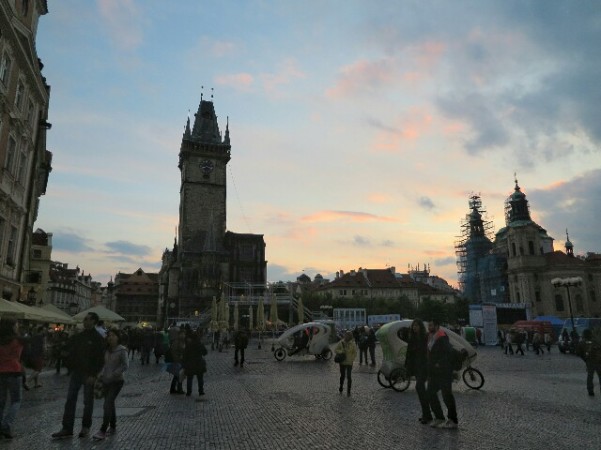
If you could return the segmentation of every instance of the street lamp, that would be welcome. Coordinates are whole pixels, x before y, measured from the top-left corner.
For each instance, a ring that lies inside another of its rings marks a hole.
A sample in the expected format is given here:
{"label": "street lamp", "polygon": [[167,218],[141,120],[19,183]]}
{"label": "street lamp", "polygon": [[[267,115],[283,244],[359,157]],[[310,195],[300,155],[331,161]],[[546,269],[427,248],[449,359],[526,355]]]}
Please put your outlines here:
{"label": "street lamp", "polygon": [[569,278],[555,278],[550,281],[554,287],[565,287],[567,292],[569,310],[573,333],[577,333],[576,332],[574,321],[573,312],[570,294],[570,287],[577,287],[582,285],[583,281],[581,277],[571,277]]}

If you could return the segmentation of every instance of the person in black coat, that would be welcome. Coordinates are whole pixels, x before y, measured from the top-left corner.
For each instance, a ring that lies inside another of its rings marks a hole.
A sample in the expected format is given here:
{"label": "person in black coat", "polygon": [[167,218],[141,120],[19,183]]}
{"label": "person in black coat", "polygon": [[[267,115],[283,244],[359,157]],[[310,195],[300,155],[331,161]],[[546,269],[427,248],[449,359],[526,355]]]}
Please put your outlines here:
{"label": "person in black coat", "polygon": [[371,363],[371,367],[376,365],[375,357],[376,337],[375,332],[373,328],[370,328],[368,332],[367,339],[368,348],[370,356]]}
{"label": "person in black coat", "polygon": [[[450,358],[451,354],[451,346],[448,335],[441,329],[438,321],[433,320],[428,323],[428,379],[427,394],[429,399],[430,407],[435,417],[430,426],[436,427],[453,429],[456,428],[458,423],[455,400],[452,391],[453,372]],[[443,400],[447,408],[447,422],[444,421],[444,415],[437,394],[440,389]]]}
{"label": "person in black coat", "polygon": [[95,327],[99,321],[98,314],[91,312],[86,315],[83,323],[84,327],[83,331],[74,335],[67,344],[66,362],[71,374],[62,423],[62,429],[51,436],[57,439],[72,437],[73,433],[77,400],[79,391],[82,386],[84,391],[84,405],[81,431],[78,437],[86,437],[92,424],[92,416],[94,400],[94,384],[97,376],[104,364],[105,340],[96,330]]}
{"label": "person in black coat", "polygon": [[186,339],[186,344],[184,350],[182,363],[187,379],[187,386],[186,395],[190,396],[192,392],[193,379],[196,375],[199,395],[204,395],[204,374],[206,371],[206,362],[203,357],[208,353],[205,347],[202,343],[199,334],[196,332],[188,332]]}
{"label": "person in black coat", "polygon": [[416,390],[421,407],[422,414],[418,421],[423,424],[428,424],[432,422],[432,416],[429,401],[426,390],[426,383],[428,376],[427,366],[428,362],[428,336],[423,321],[416,319],[411,324],[406,357],[405,364],[407,371],[407,376],[415,376],[416,380]]}

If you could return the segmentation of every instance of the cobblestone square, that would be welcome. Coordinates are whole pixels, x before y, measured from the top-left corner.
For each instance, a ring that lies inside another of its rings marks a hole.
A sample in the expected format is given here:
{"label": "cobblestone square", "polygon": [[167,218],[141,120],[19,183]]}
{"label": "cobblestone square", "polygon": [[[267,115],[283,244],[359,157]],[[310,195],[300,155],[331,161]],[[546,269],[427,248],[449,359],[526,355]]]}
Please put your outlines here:
{"label": "cobblestone square", "polygon": [[[333,449],[366,448],[390,449],[405,448],[450,449],[600,449],[601,396],[597,385],[595,397],[588,397],[585,384],[586,374],[583,361],[573,356],[559,354],[555,348],[541,357],[529,352],[524,356],[505,356],[498,347],[481,348],[474,366],[481,370],[487,380],[480,391],[469,390],[461,381],[454,385],[460,424],[458,430],[433,429],[418,423],[419,406],[413,383],[407,391],[400,393],[381,387],[376,381],[377,367],[354,364],[352,397],[338,394],[338,367],[331,361],[320,361],[308,356],[286,358],[282,363],[274,360],[269,341],[259,351],[256,340],[250,343],[244,368],[233,367],[233,349],[221,352],[210,350],[207,357],[208,371],[205,377],[205,396],[169,395],[170,376],[159,363],[141,366],[137,358],[131,362],[124,389],[118,398],[118,432],[104,441],[94,442],[90,437],[53,441],[49,436],[60,428],[68,377],[47,370],[41,378],[44,387],[24,392],[24,399],[14,430],[16,437],[10,442],[0,440],[0,445],[16,449],[80,448],[141,449]],[[95,402],[92,434],[99,429],[102,413],[102,400]],[[79,431],[82,404],[78,407],[75,434]]]}

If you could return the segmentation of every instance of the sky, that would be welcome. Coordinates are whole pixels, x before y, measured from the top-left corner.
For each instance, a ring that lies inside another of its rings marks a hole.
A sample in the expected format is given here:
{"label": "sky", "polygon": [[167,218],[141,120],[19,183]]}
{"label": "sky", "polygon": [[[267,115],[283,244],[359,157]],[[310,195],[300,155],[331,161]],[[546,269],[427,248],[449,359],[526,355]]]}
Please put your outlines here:
{"label": "sky", "polygon": [[228,165],[228,231],[264,234],[269,281],[294,280],[302,273],[332,278],[337,270],[395,267],[397,272],[428,264],[432,273],[457,284],[455,247],[472,193],[479,195],[496,232],[505,225],[504,202],[514,189],[514,175],[530,203],[532,218],[555,239],[555,250],[563,249],[567,228],[576,253],[601,252],[601,5],[598,1],[516,0],[285,1],[115,0],[50,0],[49,13],[40,19],[36,44],[51,91],[47,148],[53,153],[53,168],[35,227],[54,234],[52,259],[77,266],[103,284],[119,272],[158,272],[163,251],[173,245],[178,218],[180,180],[178,155],[186,119],[197,111],[201,96],[213,100],[222,133],[229,118],[232,158]]}

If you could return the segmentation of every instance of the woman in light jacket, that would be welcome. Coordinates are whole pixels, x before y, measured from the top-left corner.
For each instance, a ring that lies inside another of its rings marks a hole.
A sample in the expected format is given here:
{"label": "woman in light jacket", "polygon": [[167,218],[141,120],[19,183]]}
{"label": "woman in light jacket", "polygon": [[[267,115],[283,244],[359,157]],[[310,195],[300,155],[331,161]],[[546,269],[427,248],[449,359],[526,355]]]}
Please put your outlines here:
{"label": "woman in light jacket", "polygon": [[339,392],[342,393],[345,379],[347,377],[347,395],[351,396],[351,389],[352,379],[351,377],[352,367],[357,354],[357,348],[353,336],[353,332],[347,331],[342,340],[340,340],[335,349],[335,354],[345,354],[345,359],[340,364],[340,383]]}
{"label": "woman in light jacket", "polygon": [[93,437],[94,440],[103,440],[109,434],[114,434],[116,430],[116,415],[115,400],[124,385],[124,379],[123,374],[128,368],[128,362],[127,349],[123,346],[119,344],[120,338],[120,331],[112,329],[107,332],[107,349],[105,353],[105,362],[102,370],[99,376],[104,385],[104,407],[103,422],[101,428]]}

